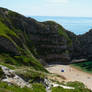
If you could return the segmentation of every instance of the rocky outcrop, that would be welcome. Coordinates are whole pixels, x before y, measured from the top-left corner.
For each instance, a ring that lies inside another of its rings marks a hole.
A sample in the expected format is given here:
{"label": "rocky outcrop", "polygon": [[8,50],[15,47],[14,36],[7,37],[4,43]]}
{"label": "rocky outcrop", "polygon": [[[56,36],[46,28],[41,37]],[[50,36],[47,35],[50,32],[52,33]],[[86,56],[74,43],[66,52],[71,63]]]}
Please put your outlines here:
{"label": "rocky outcrop", "polygon": [[18,55],[18,51],[16,47],[17,46],[13,46],[15,45],[8,39],[6,39],[6,38],[1,36],[0,39],[0,49],[1,47],[0,52],[3,53],[1,52],[5,53],[9,53],[14,54],[15,52],[17,56]]}
{"label": "rocky outcrop", "polygon": [[74,33],[67,31],[66,31],[68,35],[70,38],[71,40],[72,38],[72,48],[70,49],[71,51],[71,59],[81,59],[92,60],[92,30],[88,30],[90,31],[82,35],[75,35]]}
{"label": "rocky outcrop", "polygon": [[87,62],[87,59],[74,59],[76,60],[72,60],[71,63],[78,63],[83,62]]}
{"label": "rocky outcrop", "polygon": [[2,68],[3,75],[1,79],[1,81],[6,82],[10,84],[16,85],[22,87],[20,88],[26,87],[30,87],[31,88],[32,87],[31,84],[30,84],[22,79],[22,78],[15,74],[15,71],[8,68],[2,65],[0,65],[1,70]]}
{"label": "rocky outcrop", "polygon": [[[32,88],[32,85],[28,82],[27,82],[15,73],[15,70],[12,70],[2,65],[0,65],[0,74],[2,73],[2,78],[1,75],[0,76],[1,81],[0,79],[0,81],[5,82],[12,85],[16,85],[22,88],[26,87],[31,88]],[[51,92],[52,87],[61,87],[65,89],[74,89],[76,88],[62,85],[55,83],[50,80],[46,78],[42,79],[44,80],[39,80],[39,82],[43,84],[45,87],[47,92]],[[2,72],[1,71],[2,69]]]}
{"label": "rocky outcrop", "polygon": [[46,91],[49,92],[51,92],[51,88],[54,87],[61,87],[65,89],[76,89],[73,87],[71,87],[58,84],[51,81],[47,79],[44,79],[44,83],[46,87]]}
{"label": "rocky outcrop", "polygon": [[90,31],[82,35],[79,35],[78,38],[80,41],[81,48],[82,54],[82,56],[90,60],[92,60],[92,29],[90,30],[88,30]]}
{"label": "rocky outcrop", "polygon": [[[53,22],[49,21],[47,25],[47,23],[45,24],[46,23],[42,24],[46,27],[44,30],[40,29],[42,30],[37,30],[37,32],[33,34],[31,34],[31,38],[33,36],[34,38],[32,39],[30,38],[33,42],[34,43],[36,48],[37,48],[37,52],[39,53],[40,57],[44,59],[46,62],[50,63],[55,62],[60,63],[61,61],[61,63],[65,62],[69,62],[70,60],[69,53],[67,53],[68,46],[68,42],[67,38],[63,35],[61,35],[57,32],[60,30],[62,32],[64,32],[64,29],[59,29],[59,25]],[[49,24],[50,23],[52,24]]]}

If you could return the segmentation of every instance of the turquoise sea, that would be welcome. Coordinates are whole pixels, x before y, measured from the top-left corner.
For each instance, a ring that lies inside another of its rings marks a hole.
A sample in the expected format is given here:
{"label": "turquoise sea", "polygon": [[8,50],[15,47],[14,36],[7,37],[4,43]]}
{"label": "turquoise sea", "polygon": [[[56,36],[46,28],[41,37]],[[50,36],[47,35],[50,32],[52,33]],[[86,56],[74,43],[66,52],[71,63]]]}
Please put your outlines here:
{"label": "turquoise sea", "polygon": [[72,32],[73,32],[78,35],[78,34],[82,34],[89,31],[92,27],[92,18],[90,17],[59,17],[55,16],[57,17],[49,16],[30,16],[33,18],[41,22],[49,20],[55,21],[60,24],[66,29]]}

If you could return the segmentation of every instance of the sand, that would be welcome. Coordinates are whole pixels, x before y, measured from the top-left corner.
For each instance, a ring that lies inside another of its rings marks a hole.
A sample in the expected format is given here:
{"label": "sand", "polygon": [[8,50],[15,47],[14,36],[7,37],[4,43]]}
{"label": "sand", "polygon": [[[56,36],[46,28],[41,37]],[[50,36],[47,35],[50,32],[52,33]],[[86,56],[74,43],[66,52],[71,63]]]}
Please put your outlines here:
{"label": "sand", "polygon": [[[91,89],[92,91],[92,74],[87,73],[73,67],[69,65],[53,65],[51,66],[50,64],[50,66],[46,68],[50,73],[54,73],[65,77],[67,79],[64,81],[68,81],[66,82],[71,81],[79,81],[85,84],[87,88]],[[63,72],[61,72],[61,68],[62,69],[66,70]]]}

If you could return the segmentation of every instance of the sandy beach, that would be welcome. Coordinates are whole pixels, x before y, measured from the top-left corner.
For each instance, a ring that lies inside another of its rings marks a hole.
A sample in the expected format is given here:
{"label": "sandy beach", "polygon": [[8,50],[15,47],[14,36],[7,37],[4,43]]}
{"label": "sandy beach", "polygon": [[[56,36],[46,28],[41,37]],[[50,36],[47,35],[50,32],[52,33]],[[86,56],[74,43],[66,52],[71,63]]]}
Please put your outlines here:
{"label": "sandy beach", "polygon": [[[54,73],[65,77],[67,79],[64,81],[68,81],[66,82],[71,81],[79,81],[85,84],[87,87],[88,88],[92,90],[92,74],[87,73],[73,67],[69,65],[50,65],[50,66],[46,68],[50,73]],[[61,72],[61,69],[64,69],[64,72]]]}

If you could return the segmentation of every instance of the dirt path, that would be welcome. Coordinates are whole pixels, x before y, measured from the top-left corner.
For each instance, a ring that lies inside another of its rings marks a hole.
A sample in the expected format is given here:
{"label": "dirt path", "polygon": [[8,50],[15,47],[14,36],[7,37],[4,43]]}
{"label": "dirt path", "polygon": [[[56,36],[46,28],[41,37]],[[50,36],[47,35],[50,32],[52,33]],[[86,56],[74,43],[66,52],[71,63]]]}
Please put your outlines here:
{"label": "dirt path", "polygon": [[[66,81],[79,81],[84,83],[88,88],[92,90],[92,74],[89,74],[85,72],[79,70],[69,65],[52,65],[54,66],[50,66],[46,68],[50,73],[54,73],[65,77],[66,79]],[[61,68],[62,69],[66,70],[63,72],[61,72]]]}

